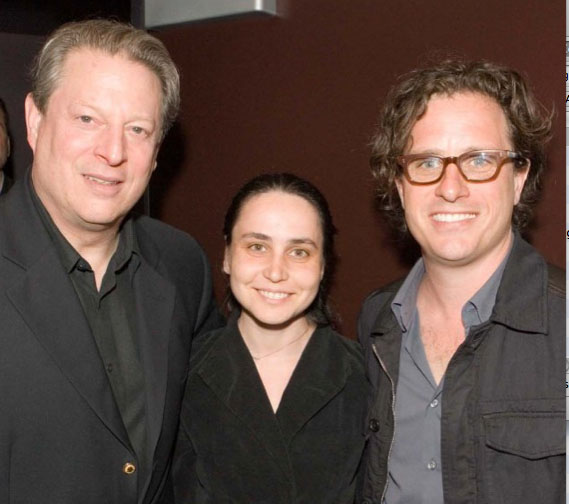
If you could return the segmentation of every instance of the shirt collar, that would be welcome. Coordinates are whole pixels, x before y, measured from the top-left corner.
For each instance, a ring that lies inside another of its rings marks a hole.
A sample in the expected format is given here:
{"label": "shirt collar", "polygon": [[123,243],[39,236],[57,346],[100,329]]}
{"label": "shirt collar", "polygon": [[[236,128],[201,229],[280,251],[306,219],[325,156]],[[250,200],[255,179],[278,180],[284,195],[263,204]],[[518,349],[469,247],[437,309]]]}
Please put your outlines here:
{"label": "shirt collar", "polygon": [[464,306],[462,310],[462,317],[465,327],[469,327],[480,324],[489,320],[495,304],[497,292],[500,285],[504,270],[511,250],[511,245],[508,253],[498,267],[486,282],[472,297]]}
{"label": "shirt collar", "polygon": [[[512,249],[513,239],[509,251],[498,267],[485,283],[464,305],[462,311],[462,318],[465,328],[480,324],[490,319],[495,303],[497,293],[508,258]],[[425,272],[424,259],[420,258],[413,267],[398,291],[391,304],[392,311],[403,332],[407,331],[411,326],[416,308],[416,302],[419,286]]]}
{"label": "shirt collar", "polygon": [[[31,194],[33,203],[48,234],[53,242],[64,268],[67,273],[71,273],[77,266],[80,261],[86,262],[64,236],[55,224],[36,192],[30,177],[30,182]],[[134,255],[138,256],[140,254],[134,231],[134,226],[132,220],[127,216],[121,226],[117,249],[113,255],[109,264],[115,271],[119,271],[126,266]],[[135,265],[138,265],[138,257]]]}
{"label": "shirt collar", "polygon": [[415,264],[407,276],[405,280],[399,289],[391,304],[391,309],[401,328],[405,332],[410,328],[413,318],[416,306],[416,299],[420,283],[425,272],[424,262],[421,257]]}

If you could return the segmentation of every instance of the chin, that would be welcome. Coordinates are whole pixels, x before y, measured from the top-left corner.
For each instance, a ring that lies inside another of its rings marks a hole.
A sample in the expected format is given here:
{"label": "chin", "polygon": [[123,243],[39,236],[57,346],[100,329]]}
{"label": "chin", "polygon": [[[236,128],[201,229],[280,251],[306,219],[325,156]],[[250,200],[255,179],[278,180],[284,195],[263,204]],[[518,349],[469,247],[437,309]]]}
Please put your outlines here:
{"label": "chin", "polygon": [[260,326],[275,328],[282,328],[292,323],[296,320],[301,316],[295,313],[271,313],[267,310],[264,310],[260,313],[256,313],[249,311],[249,316]]}
{"label": "chin", "polygon": [[453,246],[437,247],[431,249],[427,256],[439,262],[443,262],[451,264],[463,264],[468,263],[474,251],[469,247],[457,245],[451,245]]}

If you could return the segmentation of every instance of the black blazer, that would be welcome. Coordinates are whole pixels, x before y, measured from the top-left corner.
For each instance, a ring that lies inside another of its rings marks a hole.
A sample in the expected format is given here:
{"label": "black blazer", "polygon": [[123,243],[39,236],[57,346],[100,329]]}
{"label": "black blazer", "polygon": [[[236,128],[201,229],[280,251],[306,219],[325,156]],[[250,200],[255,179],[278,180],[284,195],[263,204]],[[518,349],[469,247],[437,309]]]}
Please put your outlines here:
{"label": "black blazer", "polygon": [[354,478],[364,445],[363,427],[367,389],[360,346],[355,342],[345,339],[327,327],[317,329],[309,341],[285,391],[276,415],[273,411],[254,363],[239,333],[236,323],[232,322],[227,328],[215,331],[209,335],[199,354],[192,356],[192,365],[183,404],[180,431],[173,470],[176,504],[288,504],[297,503],[316,504],[353,503]]}
{"label": "black blazer", "polygon": [[14,182],[4,171],[4,175],[2,185],[0,188],[0,195],[3,195],[7,193],[9,189],[13,186]]}
{"label": "black blazer", "polygon": [[[14,504],[114,504],[157,503],[162,499],[178,423],[179,409],[189,362],[191,336],[220,325],[220,319],[212,300],[210,276],[207,260],[196,242],[186,234],[146,217],[135,218],[134,227],[142,258],[133,282],[136,306],[136,331],[146,384],[148,442],[154,449],[152,473],[146,481],[138,481],[137,471],[128,474],[126,463],[137,463],[93,338],[78,298],[31,200],[29,181],[28,176],[0,199],[0,502]],[[137,500],[137,493],[147,496]]]}

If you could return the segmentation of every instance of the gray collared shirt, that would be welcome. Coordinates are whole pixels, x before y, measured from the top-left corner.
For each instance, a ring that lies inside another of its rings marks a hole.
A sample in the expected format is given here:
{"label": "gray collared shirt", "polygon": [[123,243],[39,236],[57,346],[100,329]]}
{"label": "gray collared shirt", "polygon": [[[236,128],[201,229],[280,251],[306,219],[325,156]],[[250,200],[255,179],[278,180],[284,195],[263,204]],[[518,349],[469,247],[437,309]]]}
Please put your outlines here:
{"label": "gray collared shirt", "polygon": [[[437,386],[430,369],[421,338],[419,316],[416,306],[417,293],[425,271],[423,260],[419,258],[393,300],[391,308],[402,330],[402,343],[400,355],[400,369],[396,392],[395,411],[395,429],[392,449],[389,459],[389,468],[385,504],[443,504],[442,472],[441,467],[441,405],[443,398],[444,377]],[[472,326],[478,325],[488,320],[492,312],[506,262],[507,256],[485,284],[465,304],[462,310],[462,319],[466,336]]]}

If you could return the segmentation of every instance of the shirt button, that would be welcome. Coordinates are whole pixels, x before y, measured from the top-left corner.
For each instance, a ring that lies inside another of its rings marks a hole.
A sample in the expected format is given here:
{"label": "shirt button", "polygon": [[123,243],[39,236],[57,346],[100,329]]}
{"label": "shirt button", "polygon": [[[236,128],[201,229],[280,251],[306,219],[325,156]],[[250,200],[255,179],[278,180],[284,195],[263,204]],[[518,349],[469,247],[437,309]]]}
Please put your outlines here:
{"label": "shirt button", "polygon": [[108,373],[112,373],[113,371],[113,365],[112,363],[108,363],[106,368]]}
{"label": "shirt button", "polygon": [[369,430],[373,432],[378,432],[380,427],[379,422],[377,419],[373,418],[369,420]]}
{"label": "shirt button", "polygon": [[85,272],[89,271],[89,267],[87,263],[81,260],[80,260],[78,264],[77,265],[77,269],[80,271]]}
{"label": "shirt button", "polygon": [[427,468],[432,471],[433,470],[435,470],[437,466],[437,464],[435,460],[431,459],[427,464]]}
{"label": "shirt button", "polygon": [[434,399],[430,404],[430,407],[433,408],[437,407],[439,403],[438,399]]}
{"label": "shirt button", "polygon": [[136,470],[136,469],[135,465],[129,462],[128,462],[124,464],[123,468],[123,472],[128,475],[129,475],[133,474]]}

